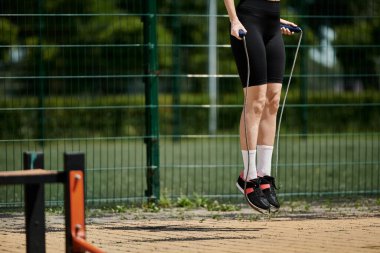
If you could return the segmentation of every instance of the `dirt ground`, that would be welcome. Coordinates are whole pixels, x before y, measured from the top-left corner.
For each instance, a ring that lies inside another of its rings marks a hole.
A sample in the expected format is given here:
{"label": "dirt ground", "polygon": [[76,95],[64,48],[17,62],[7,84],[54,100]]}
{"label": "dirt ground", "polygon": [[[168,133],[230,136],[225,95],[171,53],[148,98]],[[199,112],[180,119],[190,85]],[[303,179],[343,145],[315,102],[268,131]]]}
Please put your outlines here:
{"label": "dirt ground", "polygon": [[[371,253],[380,252],[380,205],[341,206],[337,208],[303,205],[286,207],[277,214],[268,216],[256,214],[247,207],[237,211],[223,212],[213,212],[201,209],[196,210],[176,209],[162,210],[156,213],[137,210],[114,214],[108,213],[98,213],[87,218],[87,240],[109,252],[239,252],[246,250],[252,252],[320,252],[327,253],[350,252]],[[2,213],[0,217],[0,252],[25,252],[24,218],[22,213]],[[47,214],[47,232],[46,236],[47,252],[64,252],[64,236],[63,215]]]}

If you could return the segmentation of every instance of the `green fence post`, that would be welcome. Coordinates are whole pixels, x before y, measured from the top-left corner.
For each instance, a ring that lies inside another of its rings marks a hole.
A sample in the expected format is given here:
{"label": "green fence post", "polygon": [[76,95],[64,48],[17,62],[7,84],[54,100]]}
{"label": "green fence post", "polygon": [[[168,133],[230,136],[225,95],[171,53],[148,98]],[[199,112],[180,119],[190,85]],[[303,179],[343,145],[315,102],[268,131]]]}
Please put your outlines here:
{"label": "green fence post", "polygon": [[[304,54],[300,54],[301,61],[301,65],[300,69],[301,75],[305,78],[301,78],[300,93],[301,97],[301,101],[300,101],[303,106],[301,108],[302,112],[301,113],[302,129],[301,129],[303,137],[306,138],[308,131],[308,109],[306,105],[307,105],[308,101],[308,79],[307,75],[308,69],[307,63],[308,64],[307,58]],[[301,8],[301,13],[305,13],[306,8],[306,4],[302,1]],[[303,26],[306,26],[306,21],[303,20]]]}
{"label": "green fence post", "polygon": [[145,142],[147,146],[147,189],[145,193],[149,200],[154,202],[159,200],[160,192],[159,156],[159,127],[158,104],[158,78],[157,73],[158,69],[157,56],[157,9],[156,0],[145,1],[146,16],[144,18],[144,42],[146,47],[145,50],[145,75],[146,73],[145,84],[146,121],[146,133]]}
{"label": "green fence post", "polygon": [[42,35],[45,26],[44,17],[41,15],[44,13],[43,6],[43,0],[39,0],[38,2],[39,18],[38,43],[39,47],[37,51],[38,71],[39,80],[38,95],[38,130],[38,134],[39,144],[44,147],[44,139],[45,133],[44,129],[45,123],[44,100],[45,79],[43,78],[45,75],[45,69],[43,60]]}
{"label": "green fence post", "polygon": [[[178,75],[180,74],[180,54],[179,45],[181,41],[181,34],[180,19],[178,16],[174,15],[172,20],[173,38],[174,45],[172,51],[173,49],[172,58],[173,74],[175,75],[173,78],[173,99],[172,103],[175,105],[179,105],[180,103],[180,96],[181,92],[179,79]],[[180,109],[178,106],[174,106],[173,109],[173,117],[172,121],[173,127],[173,141],[178,141],[180,132],[180,124],[181,120]],[[172,13],[179,13],[179,4],[177,0],[172,3]]]}

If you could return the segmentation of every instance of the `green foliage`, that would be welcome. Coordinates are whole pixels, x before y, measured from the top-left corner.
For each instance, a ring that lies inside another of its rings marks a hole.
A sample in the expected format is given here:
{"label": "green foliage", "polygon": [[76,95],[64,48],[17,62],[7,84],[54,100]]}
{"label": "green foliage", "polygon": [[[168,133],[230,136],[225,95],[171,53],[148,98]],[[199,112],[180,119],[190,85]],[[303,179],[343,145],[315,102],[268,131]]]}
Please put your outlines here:
{"label": "green foliage", "polygon": [[379,74],[378,67],[378,63],[380,55],[379,50],[375,50],[380,40],[379,34],[380,26],[378,15],[380,11],[380,6],[374,1],[361,1],[351,0],[341,1],[319,0],[300,1],[294,0],[287,0],[284,4],[292,6],[297,10],[297,14],[306,16],[310,15],[315,17],[309,19],[307,18],[303,19],[301,25],[306,28],[306,40],[303,40],[308,44],[313,44],[318,47],[326,47],[327,45],[322,43],[322,31],[324,27],[330,27],[334,33],[332,41],[338,61],[336,65],[342,69],[338,72],[344,72],[344,90],[353,90],[354,83],[359,83],[363,85],[365,89],[378,89],[377,80],[371,77]]}
{"label": "green foliage", "polygon": [[156,213],[160,211],[160,206],[153,202],[148,202],[148,203],[143,205],[143,211],[146,212]]}
{"label": "green foliage", "polygon": [[224,212],[237,211],[241,208],[235,205],[230,204],[220,203],[216,200],[207,205],[207,210],[210,211],[219,211]]}
{"label": "green foliage", "polygon": [[0,37],[0,45],[6,45],[17,44],[17,36],[19,31],[17,25],[14,24],[9,20],[5,18],[0,18],[1,29],[0,32],[1,36]]}
{"label": "green foliage", "polygon": [[123,205],[118,205],[114,206],[111,210],[113,213],[125,213],[127,210],[128,209],[127,206]]}
{"label": "green foliage", "polygon": [[182,196],[177,198],[176,206],[180,207],[189,208],[193,208],[195,206],[193,201],[186,196]]}
{"label": "green foliage", "polygon": [[[42,1],[40,6],[34,1],[16,1],[4,0],[2,4],[2,13],[54,13],[58,15],[40,16],[6,16],[1,18],[0,45],[33,45],[37,47],[27,47],[25,56],[19,58],[20,62],[10,62],[11,57],[9,48],[0,48],[0,59],[9,64],[5,74],[11,76],[15,73],[24,75],[71,76],[93,76],[88,78],[66,81],[58,78],[49,80],[49,86],[43,89],[51,94],[65,94],[69,91],[73,94],[85,92],[95,94],[129,92],[126,83],[134,89],[143,90],[143,78],[137,77],[145,72],[144,54],[147,48],[144,44],[143,22],[145,1],[132,0],[126,1],[117,0],[101,1],[88,0],[78,1],[72,0]],[[362,45],[371,47],[379,43],[380,22],[376,15],[380,11],[378,4],[352,0],[344,1],[312,0],[306,1],[284,0],[282,4],[282,16],[305,27],[303,58],[303,64],[310,61],[307,52],[309,45],[319,47],[321,42],[321,28],[328,25],[336,34],[334,40],[336,53],[339,60],[333,70],[349,74],[345,82],[362,82],[366,88],[376,88],[379,65],[379,50],[363,49]],[[208,66],[208,48],[203,46],[208,44],[208,1],[170,1],[157,1],[157,25],[159,74],[206,73]],[[229,19],[221,15],[227,14],[223,1],[218,1],[217,33],[218,44],[225,45],[229,43]],[[218,73],[223,74],[237,73],[231,50],[218,48]],[[185,79],[179,80],[177,85],[188,91],[207,92],[207,82],[201,78],[192,78],[190,86]],[[36,91],[36,84],[24,79],[11,82],[18,93],[29,94]],[[231,85],[230,80],[220,78],[220,92],[239,91],[240,85]],[[292,55],[297,36],[285,37],[288,55]],[[125,78],[97,79],[98,75],[136,75],[136,78]],[[310,67],[302,70],[309,74],[318,74],[314,64]],[[166,79],[161,86],[167,90],[172,88],[172,83]],[[287,57],[287,74],[290,68],[292,57]],[[113,90],[104,87],[107,82],[112,82]],[[16,49],[22,53],[24,49]]]}
{"label": "green foliage", "polygon": [[[119,0],[101,1],[86,0],[82,1],[43,1],[41,7],[31,0],[31,9],[23,10],[30,5],[7,1],[2,6],[2,13],[56,13],[56,15],[25,17],[21,16],[17,18],[9,17],[1,18],[0,45],[29,45],[25,49],[17,47],[17,52],[26,53],[16,62],[9,62],[10,52],[7,48],[0,48],[0,59],[11,64],[7,74],[22,73],[23,75],[72,76],[125,75],[127,74],[136,75],[144,74],[144,44],[142,11],[141,4],[137,1],[123,3]],[[103,81],[95,78],[83,78],[78,85],[72,85],[59,78],[49,80],[49,87],[45,86],[44,91],[53,94],[63,94],[68,90],[75,93],[80,92],[104,92]],[[157,24],[158,44],[168,44],[172,42],[171,32],[159,21]],[[19,80],[16,87],[18,93],[29,94],[35,90],[35,86],[27,80]],[[172,64],[171,58],[165,57],[158,57],[158,63],[162,69],[168,69]],[[114,93],[124,89],[126,80],[113,79]],[[171,48],[159,48],[159,55],[171,55]],[[127,12],[131,15],[123,15]]]}
{"label": "green foliage", "polygon": [[64,208],[62,207],[56,206],[58,207],[50,207],[46,208],[46,213],[56,215],[63,215],[64,213]]}
{"label": "green foliage", "polygon": [[206,208],[208,207],[210,200],[209,200],[206,198],[200,195],[196,194],[194,194],[194,203],[195,207],[199,207]]}
{"label": "green foliage", "polygon": [[209,211],[218,211],[223,212],[236,211],[241,209],[237,206],[232,204],[224,203],[219,203],[219,201],[215,200],[208,199],[204,197],[197,194],[194,194],[191,198],[184,196],[177,198],[176,206],[179,207],[188,209],[199,208],[204,208],[208,210]]}
{"label": "green foliage", "polygon": [[168,197],[168,193],[167,189],[165,189],[162,191],[162,195],[160,196],[159,203],[158,205],[162,208],[168,208],[172,207],[172,203],[171,198]]}

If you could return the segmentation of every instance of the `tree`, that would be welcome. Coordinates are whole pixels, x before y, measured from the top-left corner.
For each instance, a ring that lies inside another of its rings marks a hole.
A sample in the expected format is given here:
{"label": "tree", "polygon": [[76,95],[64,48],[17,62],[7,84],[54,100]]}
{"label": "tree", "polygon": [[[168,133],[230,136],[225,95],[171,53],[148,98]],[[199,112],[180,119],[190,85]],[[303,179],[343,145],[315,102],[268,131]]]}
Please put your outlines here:
{"label": "tree", "polygon": [[[9,65],[6,70],[12,75],[25,76],[55,76],[59,78],[49,78],[44,85],[44,90],[50,94],[71,94],[79,92],[91,92],[112,93],[129,92],[131,86],[142,86],[142,81],[140,75],[144,73],[143,64],[144,60],[143,53],[146,47],[143,43],[143,28],[142,17],[138,14],[143,14],[142,1],[134,0],[125,1],[119,0],[98,1],[90,0],[57,0],[53,1],[43,0],[26,1],[22,0],[5,0],[0,3],[2,13],[11,14],[1,19],[0,44],[11,46],[16,45],[26,45],[21,48],[26,50],[25,55],[17,62],[11,62],[7,48],[0,49],[1,60]],[[19,92],[32,94],[41,84],[32,79],[22,79],[17,82],[22,84]],[[159,42],[163,44],[168,43],[171,39],[171,35],[162,24],[158,24]],[[166,67],[172,63],[166,59],[160,59],[160,66]],[[165,53],[171,53],[166,48]],[[129,74],[133,77],[125,77]]]}
{"label": "tree", "polygon": [[366,89],[379,89],[378,78],[377,63],[380,58],[380,51],[375,49],[380,42],[378,31],[380,30],[380,21],[377,17],[380,12],[380,7],[376,0],[366,1],[347,0],[343,1],[317,0],[306,0],[302,9],[300,7],[300,2],[295,0],[288,0],[289,4],[301,14],[310,16],[311,18],[302,20],[307,24],[307,29],[311,30],[317,37],[321,37],[321,27],[327,26],[333,29],[336,35],[334,43],[336,54],[342,68],[344,77],[344,86],[345,90],[352,90],[356,89],[358,85]]}

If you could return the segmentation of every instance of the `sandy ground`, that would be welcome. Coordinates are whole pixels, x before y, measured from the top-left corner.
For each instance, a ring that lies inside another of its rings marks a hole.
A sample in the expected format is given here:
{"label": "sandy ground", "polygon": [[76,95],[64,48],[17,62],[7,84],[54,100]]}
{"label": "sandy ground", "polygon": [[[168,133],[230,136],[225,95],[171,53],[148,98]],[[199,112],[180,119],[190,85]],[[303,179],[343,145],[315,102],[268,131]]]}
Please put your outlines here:
{"label": "sandy ground", "polygon": [[[103,214],[98,217],[87,218],[87,240],[109,252],[243,252],[247,249],[251,252],[320,252],[347,253],[352,252],[369,253],[380,252],[380,207],[352,207],[326,208],[303,206],[298,209],[307,209],[307,211],[294,210],[294,207],[289,207],[275,215],[268,216],[258,215],[248,208],[244,208],[238,211],[228,212],[212,212],[205,210],[192,210],[178,209],[162,210],[157,213],[153,213],[136,210],[119,214]],[[22,213],[0,214],[0,252],[25,252],[24,218]],[[63,216],[48,214],[47,219],[47,232],[46,236],[47,252],[64,252],[64,235]]]}

